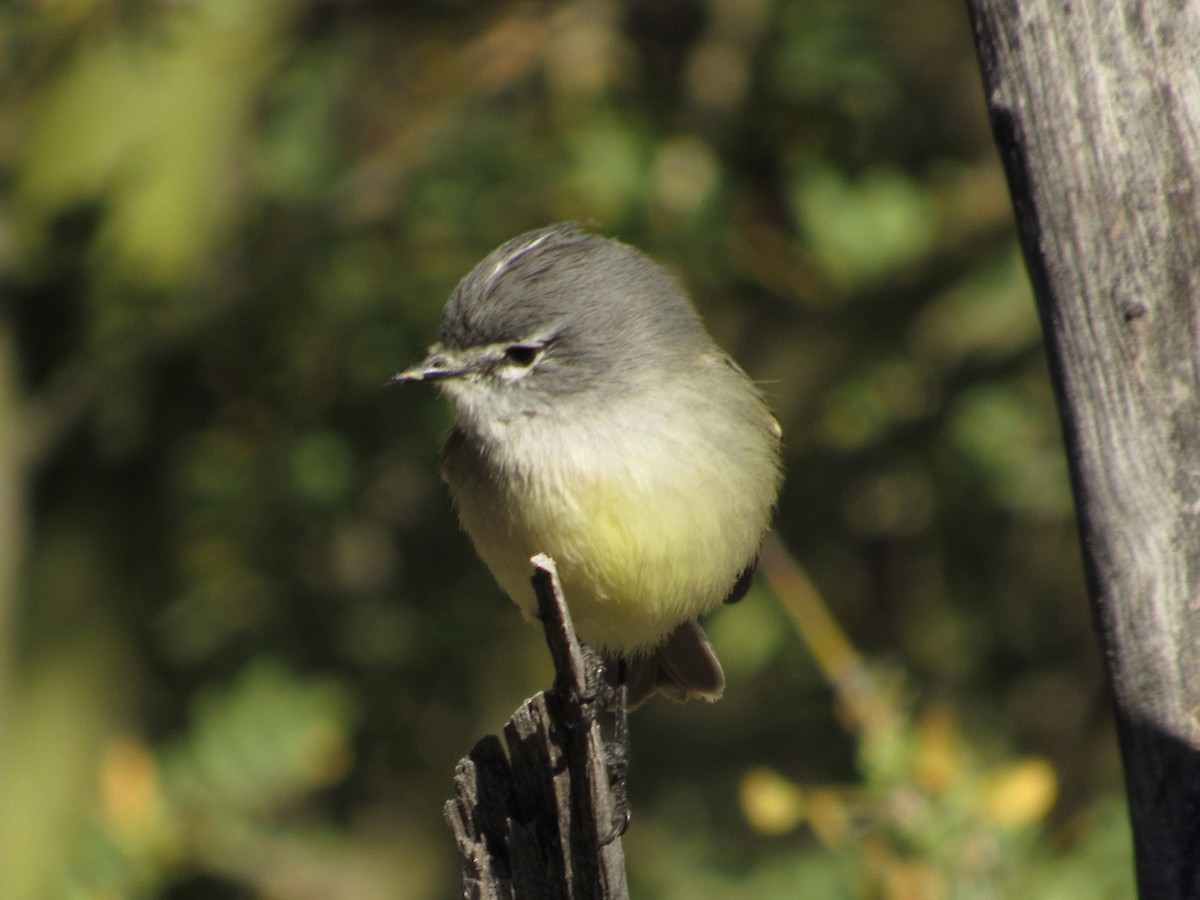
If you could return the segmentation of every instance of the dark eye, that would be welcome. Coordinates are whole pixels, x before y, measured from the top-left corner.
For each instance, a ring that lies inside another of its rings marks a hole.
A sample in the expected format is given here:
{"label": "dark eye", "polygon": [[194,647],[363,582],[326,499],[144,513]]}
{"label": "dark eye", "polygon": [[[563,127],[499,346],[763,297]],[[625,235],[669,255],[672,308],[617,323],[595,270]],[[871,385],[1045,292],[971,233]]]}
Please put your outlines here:
{"label": "dark eye", "polygon": [[541,353],[542,347],[537,345],[525,344],[515,344],[506,347],[504,352],[506,357],[510,362],[523,367],[531,366],[537,359]]}

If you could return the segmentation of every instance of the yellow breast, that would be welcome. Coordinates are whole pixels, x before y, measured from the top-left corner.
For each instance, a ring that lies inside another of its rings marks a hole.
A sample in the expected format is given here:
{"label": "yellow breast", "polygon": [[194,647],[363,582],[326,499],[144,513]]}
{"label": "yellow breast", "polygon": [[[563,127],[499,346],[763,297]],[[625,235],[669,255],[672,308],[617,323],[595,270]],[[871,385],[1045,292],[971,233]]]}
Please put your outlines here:
{"label": "yellow breast", "polygon": [[[778,488],[778,438],[756,396],[748,393],[755,405],[748,415],[706,419],[676,405],[668,410],[627,409],[617,420],[566,423],[514,423],[508,435],[500,435],[505,453],[458,432],[447,446],[443,468],[463,525],[496,580],[527,616],[534,613],[535,601],[530,584],[530,557],[542,551],[555,559],[579,638],[599,648],[627,653],[655,645],[677,624],[708,612],[724,599],[737,577],[756,555]],[[655,427],[648,429],[646,415],[655,415]]]}

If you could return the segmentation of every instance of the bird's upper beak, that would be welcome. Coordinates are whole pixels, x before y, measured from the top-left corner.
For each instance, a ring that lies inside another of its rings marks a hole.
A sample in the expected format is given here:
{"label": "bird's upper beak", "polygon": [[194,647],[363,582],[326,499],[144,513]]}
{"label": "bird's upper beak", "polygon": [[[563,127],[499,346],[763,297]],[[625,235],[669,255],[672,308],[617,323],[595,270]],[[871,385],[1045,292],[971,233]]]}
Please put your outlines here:
{"label": "bird's upper beak", "polygon": [[480,372],[482,360],[476,356],[449,351],[439,346],[432,348],[429,355],[422,361],[396,374],[388,382],[389,386],[426,381],[438,381],[461,377]]}

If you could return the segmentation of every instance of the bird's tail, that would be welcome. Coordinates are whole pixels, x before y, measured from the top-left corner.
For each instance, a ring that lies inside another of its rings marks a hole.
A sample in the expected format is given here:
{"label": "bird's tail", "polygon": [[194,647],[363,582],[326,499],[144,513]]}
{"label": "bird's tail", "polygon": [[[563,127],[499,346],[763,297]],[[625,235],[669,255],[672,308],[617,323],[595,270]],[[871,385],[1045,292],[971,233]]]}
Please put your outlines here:
{"label": "bird's tail", "polygon": [[[626,680],[629,707],[633,708],[658,691],[678,702],[699,697],[711,702],[720,698],[726,682],[721,666],[704,632],[698,622],[692,620],[679,625],[659,646],[648,652],[628,659]],[[618,668],[611,664],[605,667],[611,678]]]}

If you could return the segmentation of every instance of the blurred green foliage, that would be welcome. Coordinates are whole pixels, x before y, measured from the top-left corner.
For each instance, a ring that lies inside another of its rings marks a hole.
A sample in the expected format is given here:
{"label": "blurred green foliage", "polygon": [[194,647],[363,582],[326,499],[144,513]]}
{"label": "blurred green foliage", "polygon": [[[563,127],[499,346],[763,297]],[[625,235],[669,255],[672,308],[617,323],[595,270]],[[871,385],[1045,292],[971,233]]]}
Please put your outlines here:
{"label": "blurred green foliage", "polygon": [[463,0],[17,0],[0,8],[0,879],[3,898],[452,897],[458,872],[440,811],[456,760],[548,679],[544,650],[471,555],[434,473],[448,413],[430,392],[386,392],[381,385],[433,340],[443,298],[488,249],[526,228],[574,217],[640,246],[682,274],[718,339],[765,385],[786,432],[788,477],[777,524],[888,697],[886,728],[852,721],[780,606],[763,587],[711,622],[731,688],[716,708],[652,704],[634,718],[633,825],[625,841],[635,896],[941,898],[1131,896],[1132,879],[1117,760],[1079,569],[1066,475],[1035,317],[989,136],[965,11],[949,0],[601,0],[563,4]]}

